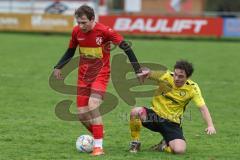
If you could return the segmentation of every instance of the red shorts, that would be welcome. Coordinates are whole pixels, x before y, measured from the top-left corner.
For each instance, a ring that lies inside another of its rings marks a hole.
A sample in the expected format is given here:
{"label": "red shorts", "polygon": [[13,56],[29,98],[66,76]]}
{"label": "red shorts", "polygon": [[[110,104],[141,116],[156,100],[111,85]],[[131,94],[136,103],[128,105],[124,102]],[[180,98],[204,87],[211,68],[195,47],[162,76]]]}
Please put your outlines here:
{"label": "red shorts", "polygon": [[83,107],[88,106],[88,103],[90,95],[95,93],[101,95],[103,97],[106,91],[109,80],[109,75],[105,75],[103,76],[98,76],[93,82],[89,82],[81,80],[78,80],[77,98],[77,106],[79,107]]}

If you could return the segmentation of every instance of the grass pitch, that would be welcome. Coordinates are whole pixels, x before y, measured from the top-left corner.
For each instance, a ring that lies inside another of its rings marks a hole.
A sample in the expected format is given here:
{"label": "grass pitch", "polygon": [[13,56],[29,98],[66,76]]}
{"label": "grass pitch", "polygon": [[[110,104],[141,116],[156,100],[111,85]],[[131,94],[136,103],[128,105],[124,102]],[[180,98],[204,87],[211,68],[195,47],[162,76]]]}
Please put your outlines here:
{"label": "grass pitch", "polygon": [[[161,136],[146,129],[142,129],[141,135],[142,145],[142,151],[137,154],[131,154],[127,152],[130,138],[128,122],[129,112],[131,107],[119,97],[119,102],[117,107],[112,111],[104,116],[105,130],[105,137],[104,144],[106,155],[99,157],[92,157],[87,154],[77,152],[75,148],[75,141],[78,136],[82,134],[87,134],[87,131],[76,121],[71,122],[58,119],[55,114],[55,107],[58,102],[65,99],[70,99],[75,100],[74,96],[61,94],[51,89],[48,80],[54,66],[64,52],[68,44],[69,36],[59,35],[18,34],[14,33],[0,33],[0,58],[1,62],[0,73],[0,155],[0,159],[22,159],[26,160],[39,159],[86,159],[123,160],[138,159],[142,160],[149,159],[175,159],[203,159],[210,160],[219,159],[238,159],[240,146],[239,131],[240,125],[239,121],[240,113],[239,109],[240,101],[237,97],[240,93],[239,89],[240,85],[238,81],[240,77],[238,70],[240,56],[239,52],[240,48],[239,42],[209,41],[173,40],[131,40],[136,55],[141,62],[158,63],[171,68],[177,59],[186,59],[193,62],[195,69],[192,79],[200,85],[202,92],[213,118],[217,130],[217,134],[213,136],[209,136],[204,133],[205,125],[196,106],[190,104],[185,114],[185,119],[183,128],[187,142],[187,150],[186,154],[181,156],[152,152],[147,149],[161,139]],[[150,98],[137,98],[137,106],[145,105],[150,106]],[[76,79],[76,70],[68,77],[67,82],[75,85]],[[111,82],[107,90],[117,97],[118,95]],[[114,50],[111,54],[116,55],[121,50]],[[71,107],[73,112],[76,110],[74,104]],[[142,86],[141,89],[148,89],[148,86]]]}

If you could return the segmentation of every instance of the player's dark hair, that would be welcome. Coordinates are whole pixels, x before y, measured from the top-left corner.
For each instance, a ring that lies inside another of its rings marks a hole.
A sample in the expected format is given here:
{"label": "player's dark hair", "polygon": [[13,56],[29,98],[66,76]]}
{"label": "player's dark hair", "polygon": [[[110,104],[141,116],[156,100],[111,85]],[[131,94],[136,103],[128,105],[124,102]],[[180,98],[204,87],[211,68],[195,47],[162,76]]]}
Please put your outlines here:
{"label": "player's dark hair", "polygon": [[85,5],[80,6],[77,10],[76,10],[74,14],[76,18],[81,17],[85,15],[86,15],[86,17],[90,20],[95,19],[95,14],[93,8],[89,7],[91,6]]}
{"label": "player's dark hair", "polygon": [[185,71],[187,78],[191,76],[194,70],[192,63],[189,62],[185,60],[179,60],[179,62],[178,60],[174,66],[174,69],[180,69]]}

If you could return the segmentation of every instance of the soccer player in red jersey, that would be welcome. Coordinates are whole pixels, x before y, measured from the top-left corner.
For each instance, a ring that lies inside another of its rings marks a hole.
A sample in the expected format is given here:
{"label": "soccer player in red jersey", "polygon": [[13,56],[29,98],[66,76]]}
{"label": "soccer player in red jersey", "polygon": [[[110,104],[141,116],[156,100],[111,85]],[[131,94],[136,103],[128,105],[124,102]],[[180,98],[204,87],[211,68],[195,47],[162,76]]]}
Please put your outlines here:
{"label": "soccer player in red jersey", "polygon": [[[78,80],[77,101],[78,111],[80,115],[79,118],[81,122],[92,134],[94,138],[94,145],[92,155],[100,155],[104,154],[102,145],[103,141],[103,125],[102,118],[99,112],[98,108],[102,102],[103,96],[106,90],[110,75],[110,47],[109,42],[111,42],[116,45],[117,45],[125,52],[129,59],[139,80],[143,79],[142,74],[141,68],[134,53],[128,43],[126,43],[121,35],[117,33],[109,27],[95,21],[95,16],[94,11],[90,6],[84,5],[75,10],[75,17],[78,25],[73,28],[72,35],[70,41],[69,46],[67,50],[63,56],[54,68],[54,74],[57,79],[62,79],[61,73],[61,69],[65,64],[69,62],[74,55],[77,46],[79,46],[80,59],[78,71]],[[88,112],[93,110],[93,112]],[[86,119],[91,119],[87,121]]]}

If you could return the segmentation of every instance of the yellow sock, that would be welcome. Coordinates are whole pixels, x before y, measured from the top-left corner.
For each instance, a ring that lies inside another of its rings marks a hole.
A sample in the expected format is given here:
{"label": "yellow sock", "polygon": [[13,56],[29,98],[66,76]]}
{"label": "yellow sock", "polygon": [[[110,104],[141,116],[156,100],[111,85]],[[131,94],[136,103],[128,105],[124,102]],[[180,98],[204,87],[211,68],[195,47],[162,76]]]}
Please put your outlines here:
{"label": "yellow sock", "polygon": [[130,126],[132,141],[139,141],[140,139],[140,134],[141,126],[142,124],[140,119],[138,118],[133,118],[131,119],[130,120]]}
{"label": "yellow sock", "polygon": [[165,153],[166,152],[169,153],[173,153],[172,149],[168,146],[163,149]]}

